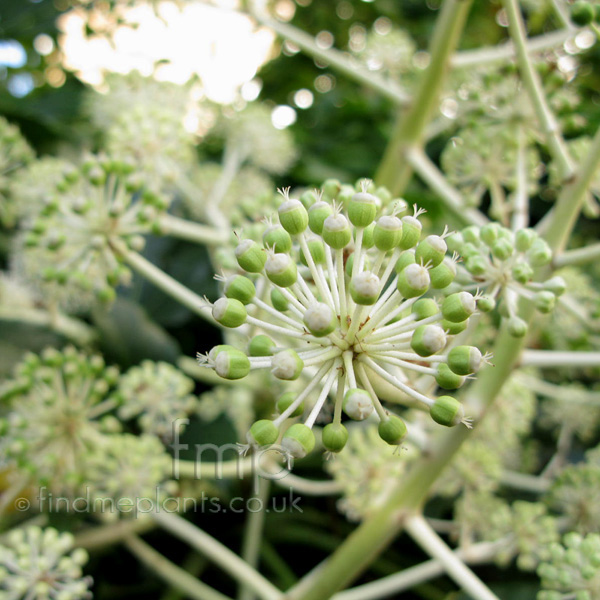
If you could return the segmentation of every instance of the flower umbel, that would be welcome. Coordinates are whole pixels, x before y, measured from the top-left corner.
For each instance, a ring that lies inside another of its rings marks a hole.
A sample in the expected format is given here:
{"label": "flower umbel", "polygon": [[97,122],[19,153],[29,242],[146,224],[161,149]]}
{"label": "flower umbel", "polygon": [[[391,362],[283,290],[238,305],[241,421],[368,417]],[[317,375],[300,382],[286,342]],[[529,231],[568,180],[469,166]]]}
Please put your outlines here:
{"label": "flower umbel", "polygon": [[229,345],[219,345],[198,360],[226,379],[241,379],[254,369],[269,369],[277,379],[291,381],[304,377],[307,384],[293,400],[287,401],[275,421],[260,420],[251,427],[247,440],[252,444],[265,445],[276,442],[280,426],[309,400],[313,391],[318,394],[303,423],[296,423],[283,435],[282,444],[294,458],[304,457],[315,445],[312,429],[330,394],[335,397],[333,422],[323,429],[323,444],[328,451],[342,450],[347,437],[341,421],[343,412],[352,419],[362,420],[375,412],[379,419],[379,435],[392,446],[400,443],[407,431],[403,421],[383,407],[376,391],[377,381],[393,386],[407,403],[417,403],[431,412],[432,419],[443,425],[468,424],[459,401],[445,394],[436,399],[419,391],[413,383],[416,376],[428,375],[446,389],[456,389],[485,361],[477,347],[457,346],[445,352],[449,336],[463,330],[476,308],[476,300],[468,291],[452,294],[439,301],[425,295],[431,290],[443,289],[452,282],[455,272],[454,261],[446,256],[445,236],[430,235],[421,241],[420,211],[400,217],[407,207],[403,200],[390,203],[391,210],[380,216],[382,201],[369,181],[363,179],[357,189],[344,185],[324,192],[329,201],[323,200],[321,194],[305,194],[300,201],[291,197],[288,189],[280,191],[284,199],[278,210],[279,223],[268,228],[261,244],[242,238],[236,249],[237,262],[247,275],[235,274],[224,280],[224,296],[211,305],[213,318],[226,328],[249,327],[252,337],[246,353]]}

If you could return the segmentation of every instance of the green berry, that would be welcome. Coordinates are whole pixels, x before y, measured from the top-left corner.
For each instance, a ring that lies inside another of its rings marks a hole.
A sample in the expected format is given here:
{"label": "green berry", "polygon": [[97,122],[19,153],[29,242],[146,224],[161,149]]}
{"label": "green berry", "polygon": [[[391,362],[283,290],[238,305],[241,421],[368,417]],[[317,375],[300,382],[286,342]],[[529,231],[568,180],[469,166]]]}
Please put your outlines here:
{"label": "green berry", "polygon": [[378,250],[386,252],[398,246],[402,236],[402,221],[394,216],[383,216],[379,218],[374,226],[373,233],[373,241]]}
{"label": "green berry", "polygon": [[396,263],[395,268],[396,273],[398,274],[404,270],[404,268],[411,264],[415,264],[416,262],[415,254],[414,250],[407,250],[401,254]]}
{"label": "green berry", "polygon": [[529,264],[525,262],[521,262],[514,265],[512,269],[512,275],[515,280],[519,283],[524,284],[531,280],[533,276],[533,270]]}
{"label": "green berry", "polygon": [[562,295],[566,290],[567,285],[564,279],[558,275],[547,280],[543,285],[544,289],[551,292],[558,297]]}
{"label": "green berry", "polygon": [[272,359],[272,374],[279,379],[286,380],[296,380],[300,375],[304,367],[304,363],[295,351],[291,349],[288,349],[275,353]]}
{"label": "green berry", "polygon": [[516,248],[518,252],[527,252],[530,248],[535,239],[537,239],[538,235],[536,231],[530,228],[526,228],[520,230],[516,232],[515,237],[515,242]]}
{"label": "green berry", "polygon": [[356,227],[366,227],[372,223],[375,218],[378,209],[379,199],[372,194],[365,191],[361,191],[353,195],[350,200],[347,207],[348,215],[350,222]]}
{"label": "green berry", "polygon": [[434,403],[430,408],[430,412],[432,419],[437,423],[449,427],[455,426],[462,422],[464,418],[464,409],[461,403],[453,397],[449,396],[443,396],[436,398]]}
{"label": "green berry", "polygon": [[457,272],[455,262],[448,258],[446,258],[439,265],[429,270],[429,274],[431,282],[431,287],[434,289],[444,289],[453,282]]}
{"label": "green berry", "polygon": [[407,431],[405,423],[398,417],[394,415],[390,415],[387,419],[380,421],[378,428],[379,436],[387,443],[391,445],[398,445],[406,435]]}
{"label": "green berry", "polygon": [[577,25],[582,27],[591,24],[595,17],[595,7],[587,1],[581,0],[577,0],[571,7],[571,20]]}
{"label": "green berry", "polygon": [[423,357],[430,356],[443,349],[446,344],[446,335],[443,329],[437,325],[420,325],[414,332],[411,339],[411,347],[418,355]]}
{"label": "green berry", "polygon": [[251,427],[246,438],[250,444],[260,446],[268,446],[273,444],[277,441],[279,434],[279,430],[273,421],[264,419],[255,422]]}
{"label": "green berry", "polygon": [[402,218],[402,235],[399,247],[405,250],[412,248],[418,244],[421,235],[422,227],[421,222],[416,217],[410,216],[406,216]]}
{"label": "green berry", "polygon": [[423,295],[429,289],[430,279],[428,270],[424,267],[415,263],[416,264],[410,264],[403,269],[398,275],[397,288],[404,298],[408,299]]}
{"label": "green berry", "polygon": [[296,264],[288,254],[278,253],[269,255],[265,265],[265,272],[269,280],[273,283],[281,287],[289,287],[296,283],[298,277]]}
{"label": "green berry", "polygon": [[527,254],[530,264],[534,267],[539,267],[547,265],[552,259],[552,251],[548,244],[543,239],[539,238],[533,242],[531,247],[528,251]]}
{"label": "green berry", "polygon": [[249,239],[241,241],[235,249],[235,255],[238,263],[241,268],[250,273],[260,273],[264,268],[267,258],[266,252],[257,243]]}
{"label": "green berry", "polygon": [[475,276],[480,276],[484,274],[488,269],[488,265],[486,261],[479,255],[472,255],[467,258],[465,262],[465,267],[469,273]]}
{"label": "green berry", "polygon": [[477,299],[477,307],[481,312],[486,313],[491,312],[495,308],[496,302],[492,297],[488,296],[482,296]]}
{"label": "green berry", "polygon": [[369,417],[373,411],[373,404],[369,393],[364,390],[357,388],[351,388],[346,391],[343,402],[343,410],[347,416],[354,420],[363,420]]}
{"label": "green berry", "polygon": [[435,235],[430,235],[418,244],[416,248],[415,255],[417,262],[426,265],[430,265],[433,267],[437,267],[444,259],[447,249],[446,243],[442,237]]}
{"label": "green berry", "polygon": [[498,238],[501,226],[496,223],[491,223],[484,226],[480,229],[480,237],[483,242],[490,248]]}
{"label": "green berry", "polygon": [[274,308],[281,312],[286,312],[289,308],[289,302],[280,290],[276,288],[273,288],[270,294],[271,302]]}
{"label": "green berry", "polygon": [[513,254],[514,250],[514,246],[511,240],[504,238],[499,238],[492,244],[491,249],[492,255],[496,258],[500,260],[506,260]]}
{"label": "green berry", "polygon": [[463,291],[447,296],[442,303],[442,311],[443,317],[449,321],[456,323],[462,322],[469,318],[476,310],[476,303],[472,294]]}
{"label": "green berry", "polygon": [[215,367],[215,372],[221,377],[226,379],[235,380],[243,378],[249,374],[251,365],[248,357],[238,349],[228,346],[218,352],[214,361]]}
{"label": "green berry", "polygon": [[315,445],[315,436],[311,429],[306,425],[298,423],[291,426],[285,433],[282,439],[281,445],[286,450],[288,454],[295,458],[302,458],[312,451]]}
{"label": "green berry", "polygon": [[276,347],[275,342],[267,336],[260,334],[262,335],[257,335],[252,338],[249,343],[248,350],[249,355],[254,357],[265,356],[271,356]]}
{"label": "green berry", "polygon": [[323,428],[322,437],[323,446],[330,452],[340,452],[345,446],[349,436],[347,428],[342,423],[330,423]]}
{"label": "green berry", "polygon": [[417,321],[433,316],[439,313],[439,308],[436,301],[430,298],[422,298],[417,301],[413,304],[411,312],[416,316]]}
{"label": "green berry", "polygon": [[554,309],[556,302],[556,296],[551,292],[546,290],[542,290],[535,294],[533,300],[535,308],[540,312],[544,314],[548,314]]}
{"label": "green berry", "polygon": [[281,225],[290,235],[297,235],[305,231],[308,225],[308,213],[306,209],[299,200],[287,198],[279,207],[278,212]]}
{"label": "green berry", "polygon": [[483,360],[481,353],[478,348],[471,346],[456,346],[449,351],[447,358],[450,370],[458,375],[466,376],[477,372],[481,367]]}
{"label": "green berry", "polygon": [[250,279],[241,275],[233,275],[226,280],[224,286],[224,293],[227,298],[235,299],[241,302],[245,305],[249,304],[253,299],[255,297],[256,291],[254,284]]}
{"label": "green berry", "polygon": [[221,298],[215,302],[212,308],[212,315],[215,320],[222,325],[229,328],[235,328],[245,323],[247,316],[247,312],[245,306],[239,300],[232,298]]}
{"label": "green berry", "polygon": [[518,317],[514,316],[509,318],[507,323],[507,327],[509,334],[513,337],[520,338],[525,336],[528,330],[528,326],[526,322],[522,319]]}
{"label": "green berry", "polygon": [[292,240],[290,235],[279,223],[266,229],[263,235],[263,243],[266,248],[272,248],[275,252],[282,253],[286,253],[290,251],[292,247]]}
{"label": "green berry", "polygon": [[480,231],[479,227],[473,225],[466,228],[462,230],[462,236],[465,242],[470,243],[476,246],[480,245]]}
{"label": "green berry", "polygon": [[468,324],[468,320],[456,323],[443,319],[440,324],[443,330],[450,335],[456,335],[462,332],[467,328]]}
{"label": "green berry", "polygon": [[338,324],[338,319],[336,314],[333,309],[326,304],[322,303],[317,303],[308,307],[304,314],[303,321],[308,330],[317,337],[323,337],[334,331]]}
{"label": "green berry", "polygon": [[352,232],[348,220],[341,214],[335,214],[326,218],[323,224],[322,237],[326,244],[335,249],[342,249],[348,245],[352,238]]}
{"label": "green berry", "polygon": [[323,226],[326,219],[333,214],[333,210],[330,204],[323,201],[319,201],[314,204],[308,209],[309,227],[314,234],[318,235],[322,235]]}
{"label": "green berry", "polygon": [[355,303],[361,305],[372,305],[376,303],[380,292],[380,281],[376,274],[369,271],[363,271],[357,275],[351,280],[350,287],[350,294]]}
{"label": "green berry", "polygon": [[446,363],[438,363],[436,377],[436,381],[439,386],[445,389],[451,390],[460,388],[464,383],[466,377],[454,373]]}

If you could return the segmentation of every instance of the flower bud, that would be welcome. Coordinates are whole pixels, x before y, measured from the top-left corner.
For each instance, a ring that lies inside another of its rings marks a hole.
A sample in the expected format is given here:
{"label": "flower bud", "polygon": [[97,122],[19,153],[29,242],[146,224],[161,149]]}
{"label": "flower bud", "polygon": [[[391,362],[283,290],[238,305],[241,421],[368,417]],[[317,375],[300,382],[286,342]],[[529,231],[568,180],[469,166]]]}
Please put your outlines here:
{"label": "flower bud", "polygon": [[304,314],[303,321],[308,330],[317,337],[323,337],[334,331],[338,324],[337,314],[326,304],[322,303],[317,303],[308,307]]}
{"label": "flower bud", "polygon": [[220,352],[229,348],[233,348],[232,346],[223,344],[222,344],[215,346],[209,351],[208,356],[209,360],[213,362],[215,361],[217,357]]}
{"label": "flower bud", "polygon": [[456,323],[464,321],[470,317],[476,311],[476,301],[471,293],[462,291],[451,295],[445,298],[442,304],[442,314],[446,320]]}
{"label": "flower bud", "polygon": [[447,357],[448,361],[448,366],[452,371],[458,375],[469,375],[475,373],[480,369],[483,359],[480,350],[473,346],[456,346],[450,350]]}
{"label": "flower bud", "polygon": [[439,312],[439,308],[435,300],[428,298],[422,298],[417,301],[413,304],[411,312],[416,316],[417,321],[433,316]]}
{"label": "flower bud", "polygon": [[263,235],[263,243],[266,248],[273,248],[275,252],[282,253],[286,253],[290,251],[292,247],[292,240],[290,235],[279,223],[266,229]]}
{"label": "flower bud", "polygon": [[262,446],[269,446],[277,441],[279,434],[278,428],[273,421],[265,419],[254,422],[247,435],[247,440],[251,445]]}
{"label": "flower bud", "polygon": [[466,377],[454,373],[446,363],[438,363],[437,369],[436,380],[439,386],[445,389],[451,390],[460,388],[464,383]]}
{"label": "flower bud", "polygon": [[274,308],[281,312],[286,312],[289,308],[289,302],[280,290],[276,288],[273,288],[270,294],[271,302]]}
{"label": "flower bud", "polygon": [[267,258],[266,252],[253,240],[247,239],[241,241],[237,246],[235,250],[235,255],[238,263],[241,268],[250,273],[260,273],[264,268]]}
{"label": "flower bud", "polygon": [[443,330],[449,335],[456,335],[462,332],[467,328],[468,324],[468,320],[456,323],[443,319],[440,324]]}
{"label": "flower bud", "polygon": [[278,212],[281,225],[290,235],[297,235],[305,231],[308,225],[308,214],[306,209],[299,200],[293,199],[286,199],[279,207]]}
{"label": "flower bud", "polygon": [[288,254],[279,253],[277,254],[271,254],[267,259],[265,266],[265,272],[269,280],[273,283],[281,287],[288,287],[293,285],[297,280],[297,268],[295,263]]}
{"label": "flower bud", "polygon": [[300,375],[304,366],[303,362],[294,350],[289,349],[275,353],[271,361],[272,367],[271,373],[279,379],[286,380],[296,380]]}
{"label": "flower bud", "polygon": [[533,243],[527,254],[530,264],[534,267],[540,267],[548,264],[552,258],[552,251],[548,244],[542,238],[538,238]]}
{"label": "flower bud", "polygon": [[434,354],[444,348],[446,344],[446,335],[443,329],[437,325],[420,325],[414,332],[411,341],[411,348],[420,356],[425,357]]}
{"label": "flower bud", "polygon": [[492,255],[496,258],[500,260],[506,260],[513,254],[514,250],[514,246],[511,240],[504,238],[499,238],[492,244],[491,249]]}
{"label": "flower bud", "polygon": [[467,258],[465,262],[465,267],[467,271],[471,274],[475,276],[480,276],[484,274],[488,269],[488,265],[484,259],[479,255],[472,255]]}
{"label": "flower bud", "polygon": [[482,296],[477,299],[477,307],[481,312],[486,313],[490,312],[496,307],[496,303],[493,297],[487,296]]}
{"label": "flower bud", "polygon": [[417,245],[415,255],[417,262],[425,265],[430,264],[434,267],[438,266],[444,259],[447,249],[446,243],[442,237],[435,235],[431,235],[427,237]]}
{"label": "flower bud", "polygon": [[249,355],[253,357],[264,357],[273,355],[276,345],[274,341],[266,335],[261,334],[253,337],[249,342],[248,351]]}
{"label": "flower bud", "polygon": [[405,423],[399,417],[392,415],[385,420],[380,421],[378,428],[379,436],[386,442],[391,445],[398,445],[406,435],[407,431]]}
{"label": "flower bud", "polygon": [[347,428],[342,423],[330,423],[323,428],[322,437],[323,446],[330,452],[340,452],[345,446],[349,436]]}
{"label": "flower bud", "polygon": [[311,190],[307,190],[299,197],[300,201],[306,209],[308,211],[318,200],[317,196],[315,192]]}
{"label": "flower bud", "polygon": [[315,438],[314,434],[310,428],[303,424],[298,423],[291,426],[285,433],[282,439],[281,445],[286,450],[288,454],[295,458],[302,458],[312,451],[315,445]]}
{"label": "flower bud", "polygon": [[416,217],[410,216],[406,216],[402,218],[402,236],[400,242],[399,247],[405,250],[415,247],[420,239],[422,228],[422,224]]}
{"label": "flower bud", "polygon": [[398,218],[394,216],[383,216],[379,218],[374,226],[373,233],[373,241],[378,250],[386,252],[398,246],[402,236],[402,221]]}
{"label": "flower bud", "polygon": [[437,423],[449,427],[455,426],[461,423],[464,418],[464,409],[461,403],[456,398],[449,396],[443,396],[436,398],[434,403],[430,408],[430,412],[432,419]]}
{"label": "flower bud", "polygon": [[422,295],[429,289],[430,279],[428,271],[424,266],[416,264],[410,264],[404,268],[398,276],[397,288],[404,298],[408,299]]}
{"label": "flower bud", "polygon": [[226,280],[224,286],[224,293],[227,298],[235,299],[246,305],[252,301],[256,293],[256,290],[253,282],[245,276],[239,275],[233,275]]}
{"label": "flower bud", "polygon": [[340,191],[342,186],[339,180],[331,178],[326,180],[322,186],[323,195],[331,199],[335,199]]}
{"label": "flower bud", "polygon": [[480,243],[480,231],[479,227],[473,225],[466,228],[462,230],[462,236],[465,242],[473,244],[477,247]]}
{"label": "flower bud", "polygon": [[369,417],[373,411],[373,404],[370,395],[364,390],[357,388],[351,388],[346,391],[343,402],[343,410],[348,417],[354,420],[363,420]]}
{"label": "flower bud", "polygon": [[558,297],[562,295],[566,290],[567,285],[564,279],[558,275],[547,280],[543,285],[544,289],[550,291]]}
{"label": "flower bud", "polygon": [[532,244],[538,237],[537,232],[533,229],[529,228],[525,228],[520,230],[516,232],[515,237],[515,242],[516,248],[518,252],[527,252],[530,248]]}
{"label": "flower bud", "polygon": [[357,275],[351,280],[350,287],[350,294],[355,303],[359,305],[371,305],[375,304],[379,296],[380,290],[380,281],[376,274],[369,271],[363,271]]}
{"label": "flower bud", "polygon": [[457,272],[455,263],[447,258],[437,266],[429,270],[429,274],[431,282],[431,287],[434,289],[444,289],[453,282]]}
{"label": "flower bud", "polygon": [[325,219],[323,225],[322,236],[324,241],[331,247],[335,249],[343,249],[349,243],[352,238],[352,234],[350,226],[347,219],[341,214],[333,214]]}
{"label": "flower bud", "polygon": [[350,222],[356,227],[365,227],[371,224],[375,218],[377,212],[379,201],[373,194],[366,192],[357,192],[350,199],[347,209]]}
{"label": "flower bud", "polygon": [[535,309],[544,314],[548,314],[554,309],[556,301],[556,297],[551,291],[543,290],[536,293],[533,298]]}
{"label": "flower bud", "polygon": [[533,270],[529,264],[525,262],[521,262],[514,265],[512,269],[512,275],[515,280],[519,283],[524,284],[531,280],[533,276]]}
{"label": "flower bud", "polygon": [[594,6],[590,2],[583,0],[578,0],[572,4],[570,13],[571,19],[576,25],[583,27],[592,23],[596,15]]}
{"label": "flower bud", "polygon": [[446,241],[448,248],[451,252],[457,252],[462,254],[462,248],[465,242],[464,238],[460,232],[455,232],[447,237]]}
{"label": "flower bud", "polygon": [[333,210],[330,204],[323,201],[319,201],[314,204],[308,209],[309,227],[313,233],[321,236],[324,224],[324,223],[327,218],[333,214]]}
{"label": "flower bud", "polygon": [[480,237],[483,242],[490,248],[498,238],[501,226],[496,223],[490,223],[480,228]]}
{"label": "flower bud", "polygon": [[221,298],[215,302],[212,309],[212,315],[215,320],[222,325],[229,328],[233,328],[238,327],[246,321],[247,313],[245,306],[239,300],[232,298]]}
{"label": "flower bud", "polygon": [[221,377],[226,379],[235,380],[243,378],[250,372],[250,362],[247,356],[241,351],[228,345],[227,347],[219,351],[214,361],[215,365],[215,372]]}
{"label": "flower bud", "polygon": [[[280,397],[277,401],[276,406],[278,413],[281,414],[285,412],[293,403],[296,399],[297,395],[293,392],[287,392]],[[302,415],[304,411],[304,402],[301,402],[289,416],[290,418],[297,417]]]}
{"label": "flower bud", "polygon": [[414,250],[408,250],[404,251],[398,259],[395,266],[395,270],[397,274],[401,273],[404,269],[406,267],[411,264],[415,264],[416,262],[415,254]]}

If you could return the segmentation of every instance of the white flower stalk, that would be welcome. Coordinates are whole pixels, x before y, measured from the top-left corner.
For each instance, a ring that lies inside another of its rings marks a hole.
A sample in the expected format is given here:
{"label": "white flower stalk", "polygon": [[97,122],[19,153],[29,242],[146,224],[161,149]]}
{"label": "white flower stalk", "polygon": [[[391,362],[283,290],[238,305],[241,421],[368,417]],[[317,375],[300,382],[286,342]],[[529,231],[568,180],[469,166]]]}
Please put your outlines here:
{"label": "white flower stalk", "polygon": [[527,332],[527,324],[518,315],[518,297],[530,299],[539,313],[546,314],[552,311],[556,304],[557,297],[563,294],[567,285],[561,277],[553,277],[542,283],[533,281],[534,270],[550,263],[552,256],[552,251],[546,242],[532,229],[526,228],[514,232],[495,223],[482,227],[470,226],[459,233],[453,234],[448,240],[449,247],[463,257],[464,263],[458,265],[459,269],[457,284],[460,282],[462,289],[474,291],[476,289],[482,291],[476,296],[478,309],[485,313],[493,310],[498,302],[501,314],[506,320],[511,335],[522,338]]}
{"label": "white flower stalk", "polygon": [[88,560],[87,552],[82,549],[73,549],[74,537],[69,533],[61,533],[53,528],[43,529],[31,526],[24,529],[16,529],[9,532],[0,548],[0,598],[12,599],[26,598],[32,600],[79,600],[91,598],[90,586],[92,582],[90,577],[83,577],[82,567]]}
{"label": "white flower stalk", "polygon": [[197,399],[192,393],[194,386],[194,382],[168,363],[160,362],[144,361],[140,366],[132,367],[119,380],[115,396],[120,405],[118,411],[119,418],[126,420],[137,417],[137,421],[142,431],[155,435],[168,442],[173,433],[173,424],[176,420],[184,418],[196,408]]}
{"label": "white flower stalk", "polygon": [[241,240],[235,252],[239,265],[246,273],[225,279],[224,296],[211,305],[213,318],[226,328],[237,328],[245,324],[262,332],[260,343],[253,338],[246,352],[228,345],[215,346],[207,356],[199,356],[200,362],[226,379],[241,379],[256,369],[268,369],[275,378],[289,382],[306,375],[308,383],[274,421],[257,421],[250,430],[248,441],[262,446],[276,441],[280,427],[315,391],[319,394],[304,423],[293,425],[283,436],[282,445],[295,457],[304,456],[315,444],[311,429],[331,394],[334,398],[332,426],[324,431],[324,446],[331,451],[340,451],[348,438],[341,423],[343,411],[349,418],[362,419],[374,412],[378,415],[380,436],[391,445],[398,445],[407,432],[403,421],[383,408],[370,380],[384,380],[410,401],[428,410],[435,421],[446,426],[467,423],[461,404],[451,396],[430,397],[417,390],[412,383],[416,376],[429,375],[446,389],[456,389],[483,364],[483,357],[475,347],[459,346],[446,353],[448,336],[464,327],[476,308],[475,299],[468,291],[450,295],[440,302],[424,294],[449,286],[455,274],[454,262],[446,257],[445,235],[421,238],[420,211],[398,218],[406,203],[398,202],[389,214],[378,216],[383,200],[373,193],[370,182],[363,181],[349,194],[347,185],[326,192],[332,203],[304,195],[301,201],[290,197],[288,189],[281,192],[284,200],[279,208],[279,225],[270,228],[263,245],[248,239]]}
{"label": "white flower stalk", "polygon": [[98,419],[115,405],[111,402],[103,401],[118,378],[118,371],[112,367],[106,368],[100,356],[87,356],[70,347],[61,352],[49,349],[40,356],[30,354],[16,367],[14,378],[3,383],[0,389],[0,398],[9,409],[0,426],[3,434],[0,444],[0,463],[27,473],[32,482],[49,481],[51,485],[62,486],[68,490],[75,490],[88,477],[83,462],[86,454],[95,452],[105,444],[106,430],[119,426],[111,416]]}
{"label": "white flower stalk", "polygon": [[101,156],[88,159],[80,170],[69,172],[48,196],[46,203],[38,218],[26,224],[22,241],[24,246],[16,264],[22,268],[26,276],[40,286],[45,294],[72,303],[75,297],[78,304],[88,307],[93,301],[110,301],[115,297],[114,287],[130,281],[131,273],[122,263],[118,249],[142,250],[145,242],[143,236],[152,230],[158,215],[166,210],[168,202],[145,187],[140,179],[133,175],[131,164]]}

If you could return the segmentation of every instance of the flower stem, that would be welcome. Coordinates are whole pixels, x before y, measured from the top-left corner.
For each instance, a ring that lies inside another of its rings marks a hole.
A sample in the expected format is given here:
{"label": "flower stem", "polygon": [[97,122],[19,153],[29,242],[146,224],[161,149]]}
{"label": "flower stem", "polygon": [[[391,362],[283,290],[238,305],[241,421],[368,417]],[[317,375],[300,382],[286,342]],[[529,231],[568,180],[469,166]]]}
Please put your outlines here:
{"label": "flower stem", "polygon": [[203,583],[186,571],[173,563],[136,536],[131,536],[125,539],[124,544],[139,560],[147,565],[151,571],[159,576],[172,586],[180,590],[190,597],[196,600],[231,600],[231,599]]}
{"label": "flower stem", "polygon": [[448,575],[468,594],[475,600],[499,600],[497,596],[458,558],[421,515],[415,515],[408,518],[405,523],[406,530],[417,543],[429,554],[440,561]]}
{"label": "flower stem", "polygon": [[138,253],[127,249],[120,249],[116,251],[124,260],[131,267],[149,281],[200,317],[212,323],[214,323],[209,311],[207,309],[207,304],[205,300],[197,294],[154,265]]}
{"label": "flower stem", "polygon": [[597,367],[600,366],[600,352],[580,352],[558,351],[530,350],[525,350],[521,357],[520,366],[532,366],[544,368],[566,367],[575,368]]}
{"label": "flower stem", "polygon": [[217,564],[234,578],[243,583],[260,597],[265,600],[275,600],[281,598],[281,592],[259,573],[228,548],[190,522],[176,514],[162,511],[152,512],[152,518],[162,527],[175,536],[186,542]]}
{"label": "flower stem", "polygon": [[195,223],[191,221],[166,214],[160,217],[158,221],[161,234],[168,235],[199,244],[212,245],[221,245],[226,244],[229,238],[227,230],[219,229],[212,227]]}
{"label": "flower stem", "polygon": [[430,48],[431,60],[422,77],[419,88],[408,109],[401,114],[375,177],[377,184],[387,186],[394,195],[402,194],[412,174],[411,164],[406,159],[407,152],[410,148],[422,146],[425,130],[438,104],[439,96],[445,82],[451,55],[457,45],[473,0],[445,0],[438,16]]}
{"label": "flower stem", "polygon": [[520,74],[540,124],[545,135],[550,153],[558,165],[561,177],[566,180],[573,176],[574,166],[561,134],[559,125],[547,102],[539,75],[535,70],[528,53],[526,31],[525,26],[517,0],[503,0],[503,5],[507,15],[510,35],[515,46],[517,62]]}
{"label": "flower stem", "polygon": [[556,256],[553,261],[553,266],[556,268],[560,268],[566,266],[580,266],[600,259],[600,243],[595,243],[582,248],[566,251]]}

